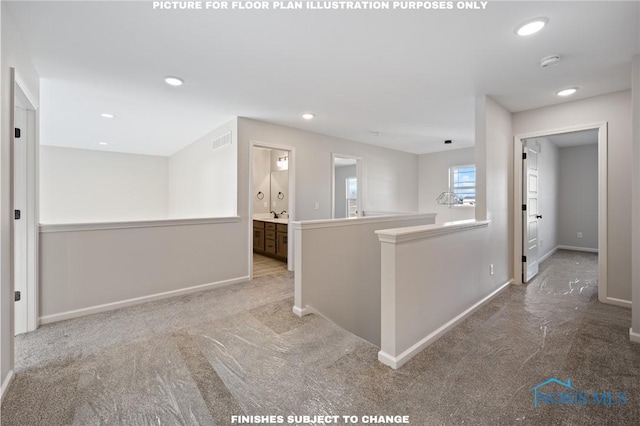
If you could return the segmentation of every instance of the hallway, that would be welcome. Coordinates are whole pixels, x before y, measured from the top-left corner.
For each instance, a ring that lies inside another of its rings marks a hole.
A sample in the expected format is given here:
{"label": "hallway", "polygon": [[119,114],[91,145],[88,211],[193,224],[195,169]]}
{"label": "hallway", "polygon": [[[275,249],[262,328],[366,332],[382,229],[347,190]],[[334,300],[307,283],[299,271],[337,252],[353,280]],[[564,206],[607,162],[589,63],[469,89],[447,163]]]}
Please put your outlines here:
{"label": "hallway", "polygon": [[[54,324],[16,338],[16,378],[2,407],[2,425],[144,425],[148,424],[231,425],[231,415],[372,415],[408,415],[412,425],[615,424],[637,424],[640,417],[640,346],[629,343],[630,310],[597,302],[597,254],[560,250],[542,264],[539,276],[527,286],[510,287],[399,370],[392,370],[377,361],[378,348],[342,330],[317,315],[298,318],[291,313],[293,298],[293,276],[290,272],[258,278],[253,281]],[[532,387],[550,378],[567,381],[580,391],[626,391],[630,399],[626,405],[533,406]]]}

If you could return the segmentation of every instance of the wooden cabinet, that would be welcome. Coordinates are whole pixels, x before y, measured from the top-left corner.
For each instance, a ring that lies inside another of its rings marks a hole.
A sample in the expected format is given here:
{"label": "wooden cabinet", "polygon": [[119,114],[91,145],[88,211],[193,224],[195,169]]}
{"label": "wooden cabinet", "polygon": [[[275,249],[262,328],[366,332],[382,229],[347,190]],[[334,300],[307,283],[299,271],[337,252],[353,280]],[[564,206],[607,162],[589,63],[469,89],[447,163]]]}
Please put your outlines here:
{"label": "wooden cabinet", "polygon": [[253,250],[254,252],[286,260],[288,251],[288,225],[284,224],[254,220],[253,223]]}
{"label": "wooden cabinet", "polygon": [[281,224],[277,224],[276,241],[277,251],[278,255],[282,256],[282,257],[286,258],[288,253],[288,234],[287,225]]}
{"label": "wooden cabinet", "polygon": [[253,224],[253,247],[254,251],[265,251],[265,234],[264,227],[265,223],[260,221],[255,221],[254,219]]}

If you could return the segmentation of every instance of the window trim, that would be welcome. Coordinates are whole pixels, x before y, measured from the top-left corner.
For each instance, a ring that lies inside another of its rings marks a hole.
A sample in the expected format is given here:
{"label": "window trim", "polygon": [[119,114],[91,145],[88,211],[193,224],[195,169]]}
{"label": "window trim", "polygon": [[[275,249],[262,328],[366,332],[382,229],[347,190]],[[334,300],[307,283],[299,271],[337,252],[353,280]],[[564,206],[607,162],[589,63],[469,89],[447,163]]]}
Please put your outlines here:
{"label": "window trim", "polygon": [[[477,197],[477,181],[476,168],[475,163],[467,164],[455,165],[449,166],[449,191],[457,195],[455,189],[453,179],[455,169],[457,169],[473,167],[474,173],[474,187],[465,187],[468,189],[473,189]],[[473,205],[458,204],[453,204],[449,205],[449,208],[475,208],[475,201]]]}

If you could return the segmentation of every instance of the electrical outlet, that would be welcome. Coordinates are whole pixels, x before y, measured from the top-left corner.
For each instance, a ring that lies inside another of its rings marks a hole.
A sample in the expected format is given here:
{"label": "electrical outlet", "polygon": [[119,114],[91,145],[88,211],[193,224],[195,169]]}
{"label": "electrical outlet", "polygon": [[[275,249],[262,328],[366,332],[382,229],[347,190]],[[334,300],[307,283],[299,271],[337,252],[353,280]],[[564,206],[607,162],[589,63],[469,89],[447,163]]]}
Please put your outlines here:
{"label": "electrical outlet", "polygon": [[490,275],[494,275],[494,265],[492,264],[490,264]]}
{"label": "electrical outlet", "polygon": [[316,201],[315,204],[315,210],[319,210],[319,202]]}
{"label": "electrical outlet", "polygon": [[581,232],[577,232],[577,238],[583,238],[583,233]]}

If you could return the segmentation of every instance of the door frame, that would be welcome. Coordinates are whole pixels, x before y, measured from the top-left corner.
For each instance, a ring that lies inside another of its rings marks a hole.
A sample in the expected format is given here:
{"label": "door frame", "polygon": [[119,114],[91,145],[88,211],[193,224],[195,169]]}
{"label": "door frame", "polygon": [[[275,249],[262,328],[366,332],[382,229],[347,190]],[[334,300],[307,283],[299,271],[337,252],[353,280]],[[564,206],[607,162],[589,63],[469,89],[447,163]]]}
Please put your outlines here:
{"label": "door frame", "polygon": [[598,265],[598,297],[600,302],[621,306],[630,307],[629,302],[607,296],[607,226],[608,222],[607,215],[607,174],[608,162],[607,158],[608,148],[608,122],[599,122],[588,124],[571,126],[515,135],[513,149],[514,158],[513,189],[514,193],[513,216],[513,269],[514,273],[513,280],[514,284],[522,284],[522,237],[523,225],[521,208],[523,191],[522,160],[522,145],[524,140],[534,138],[585,130],[598,130]]}
{"label": "door frame", "polygon": [[[24,297],[27,309],[26,328],[27,332],[37,330],[39,323],[39,294],[38,290],[39,270],[39,195],[39,108],[38,99],[30,92],[21,76],[15,69],[11,67],[11,107],[10,128],[15,128],[15,110],[17,98],[26,108],[28,130],[26,144],[26,198],[25,203],[26,213],[23,217],[26,222],[26,244],[27,274],[26,293]],[[11,178],[10,210],[12,218],[10,249],[12,257],[11,265],[12,296],[14,288],[15,235],[13,230],[14,190],[14,175],[15,171],[13,146],[14,139],[12,134],[10,174]]]}
{"label": "door frame", "polygon": [[[249,173],[248,189],[248,198],[249,202],[248,207],[248,261],[249,279],[253,281],[253,263],[252,261],[253,247],[253,158],[254,148],[262,148],[288,151],[288,169],[289,173],[288,180],[289,188],[288,211],[288,234],[290,238],[293,234],[291,224],[295,219],[295,197],[296,193],[295,182],[295,148],[291,146],[282,145],[254,140],[249,141],[248,169]],[[294,270],[294,248],[293,239],[289,238],[287,261],[287,268],[290,272]]]}
{"label": "door frame", "polygon": [[331,158],[331,218],[335,220],[335,162],[336,158],[342,158],[356,160],[356,167],[357,189],[358,194],[357,203],[357,209],[358,213],[357,217],[363,217],[362,210],[362,157],[361,157],[333,152]]}

